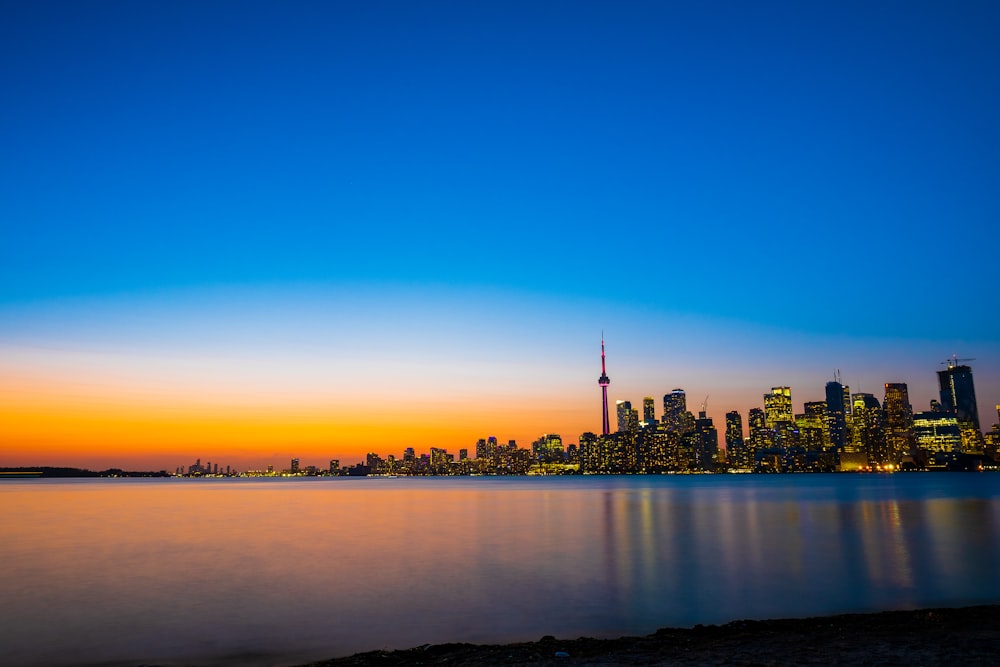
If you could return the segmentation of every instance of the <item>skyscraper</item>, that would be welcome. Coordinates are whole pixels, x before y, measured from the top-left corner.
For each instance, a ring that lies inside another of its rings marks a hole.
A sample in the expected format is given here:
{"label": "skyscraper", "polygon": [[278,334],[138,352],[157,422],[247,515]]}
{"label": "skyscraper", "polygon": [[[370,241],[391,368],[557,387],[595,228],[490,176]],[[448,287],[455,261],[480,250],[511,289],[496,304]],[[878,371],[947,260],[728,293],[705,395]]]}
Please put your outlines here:
{"label": "skyscraper", "polygon": [[769,448],[773,445],[773,439],[772,434],[766,423],[766,416],[764,411],[760,408],[751,408],[748,414],[749,437],[748,460],[750,466],[754,465],[756,455],[759,451]]}
{"label": "skyscraper", "polygon": [[981,432],[971,367],[964,365],[957,365],[957,360],[953,359],[948,361],[948,368],[937,372],[939,381],[941,404],[944,409],[954,412],[961,429],[973,429],[977,432]]}
{"label": "skyscraper", "polygon": [[655,418],[654,397],[644,397],[643,402],[643,424],[647,426],[651,426],[655,424]]}
{"label": "skyscraper", "polygon": [[713,470],[718,459],[719,452],[718,447],[718,434],[712,419],[707,417],[705,411],[700,411],[699,416],[695,421],[694,439],[695,443],[695,461],[700,470]]}
{"label": "skyscraper", "polygon": [[829,449],[830,442],[829,429],[829,422],[827,416],[827,405],[825,401],[817,401],[815,402],[805,402],[804,407],[804,413],[796,416],[795,422],[800,434],[800,444],[810,451],[825,451]]}
{"label": "skyscraper", "polygon": [[847,415],[849,411],[848,403],[844,396],[849,394],[849,389],[841,384],[839,380],[826,382],[826,399],[830,438],[831,446],[837,451],[842,451],[850,442],[847,423]]}
{"label": "skyscraper", "polygon": [[607,391],[610,381],[606,373],[605,356],[605,343],[602,332],[601,354],[602,368],[602,373],[599,379],[599,385],[602,389],[603,407],[603,435],[608,435],[610,430],[608,407]]}
{"label": "skyscraper", "polygon": [[961,450],[962,441],[959,427],[957,421],[952,413],[939,411],[917,412],[913,417],[914,438],[918,449],[932,453],[943,452],[957,452]]}
{"label": "skyscraper", "polygon": [[638,429],[638,410],[632,408],[631,402],[626,400],[617,400],[616,404],[618,432],[634,431]]}
{"label": "skyscraper", "polygon": [[683,416],[686,411],[686,395],[683,389],[675,388],[668,394],[664,395],[663,400],[663,413],[661,417],[661,421],[668,431],[677,432],[681,432],[681,427]]}
{"label": "skyscraper", "polygon": [[855,451],[865,453],[870,463],[874,465],[880,465],[896,462],[889,457],[885,443],[885,434],[882,409],[877,400],[872,394],[860,392],[853,395],[853,412],[854,438],[853,443]]}
{"label": "skyscraper", "polygon": [[791,395],[789,387],[773,387],[770,394],[764,394],[764,404],[768,427],[774,429],[780,423],[791,423],[794,421]]}
{"label": "skyscraper", "polygon": [[740,468],[743,468],[748,466],[744,441],[742,418],[739,412],[734,410],[726,413],[725,417],[726,421],[726,430],[725,437],[727,458],[730,465]]}
{"label": "skyscraper", "polygon": [[886,383],[883,407],[885,419],[886,445],[888,455],[893,461],[898,461],[902,455],[912,453],[913,417],[912,408],[908,398],[908,386],[904,383]]}

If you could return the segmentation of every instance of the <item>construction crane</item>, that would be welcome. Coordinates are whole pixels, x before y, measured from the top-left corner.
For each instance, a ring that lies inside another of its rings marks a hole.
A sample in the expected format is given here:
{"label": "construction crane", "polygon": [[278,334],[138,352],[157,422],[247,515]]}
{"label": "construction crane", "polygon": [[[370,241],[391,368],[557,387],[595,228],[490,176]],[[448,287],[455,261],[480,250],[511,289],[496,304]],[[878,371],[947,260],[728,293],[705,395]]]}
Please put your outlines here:
{"label": "construction crane", "polygon": [[707,413],[707,404],[709,396],[710,395],[706,395],[706,396],[700,407],[700,418],[705,418]]}
{"label": "construction crane", "polygon": [[975,358],[959,358],[954,353],[951,358],[947,360],[939,363],[942,365],[947,365],[949,369],[954,368],[958,365],[959,362],[964,362],[975,361]]}

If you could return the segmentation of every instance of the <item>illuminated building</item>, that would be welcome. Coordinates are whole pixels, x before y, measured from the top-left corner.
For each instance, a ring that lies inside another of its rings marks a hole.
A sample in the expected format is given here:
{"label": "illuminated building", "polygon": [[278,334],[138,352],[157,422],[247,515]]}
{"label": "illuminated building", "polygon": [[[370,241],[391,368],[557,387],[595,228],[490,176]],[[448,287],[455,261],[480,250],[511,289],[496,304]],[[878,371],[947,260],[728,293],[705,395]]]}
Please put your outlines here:
{"label": "illuminated building", "polygon": [[886,383],[883,406],[885,421],[885,431],[887,455],[890,459],[898,462],[902,456],[911,452],[913,431],[913,413],[908,397],[908,386],[904,383]]}
{"label": "illuminated building", "polygon": [[795,424],[799,434],[799,444],[809,451],[826,451],[830,446],[828,413],[826,401],[806,402],[804,406],[805,413],[796,416]]}
{"label": "illuminated building", "polygon": [[609,421],[607,391],[610,381],[606,373],[605,356],[605,343],[602,332],[601,355],[602,373],[599,379],[599,385],[602,389],[603,423],[603,435],[608,435],[610,426]]}
{"label": "illuminated building", "polygon": [[997,404],[998,422],[994,424],[990,432],[985,436],[986,454],[995,460],[996,460],[1000,451],[1000,405]]}
{"label": "illuminated building", "polygon": [[653,397],[644,397],[643,402],[643,415],[642,426],[654,426],[656,422],[655,418],[654,399]]}
{"label": "illuminated building", "polygon": [[339,459],[331,459],[329,463],[329,472],[331,475],[335,475],[339,474],[340,470],[340,463]]}
{"label": "illuminated building", "polygon": [[799,432],[796,427],[792,407],[791,391],[789,387],[774,387],[769,394],[764,395],[764,407],[767,427],[771,430],[772,447],[787,448],[799,445]]}
{"label": "illuminated building", "polygon": [[584,472],[593,473],[601,470],[601,454],[596,434],[589,432],[585,432],[579,436],[579,452],[581,467]]}
{"label": "illuminated building", "polygon": [[667,430],[678,433],[682,433],[682,422],[684,413],[687,411],[686,404],[686,395],[683,389],[675,388],[668,394],[664,395],[663,400],[663,413],[661,419],[661,423],[665,426]]}
{"label": "illuminated building", "polygon": [[927,412],[921,412],[913,415],[913,428],[914,438],[918,449],[933,453],[942,452],[960,452],[962,445],[961,433],[958,422],[954,414],[949,412],[932,410]]}
{"label": "illuminated building", "polygon": [[872,394],[860,392],[853,395],[853,441],[854,451],[864,453],[872,465],[881,465],[897,462],[890,458],[886,449],[886,443],[882,409],[877,400]]}
{"label": "illuminated building", "polygon": [[300,462],[298,458],[291,458],[291,467],[290,469],[292,474],[298,474],[300,470]]}
{"label": "illuminated building", "polygon": [[767,427],[765,411],[760,408],[753,408],[748,412],[749,442],[748,456],[750,461],[753,461],[758,452],[773,447],[773,440],[770,429]]}
{"label": "illuminated building", "polygon": [[618,428],[618,432],[628,432],[638,430],[638,411],[632,408],[630,401],[617,400],[616,404]]}
{"label": "illuminated building", "polygon": [[789,387],[774,387],[769,394],[764,394],[764,406],[766,417],[768,427],[774,429],[781,423],[793,423],[794,421],[791,394]]}
{"label": "illuminated building", "polygon": [[957,360],[949,360],[948,368],[937,372],[939,381],[941,404],[944,409],[955,413],[960,428],[981,431],[971,367],[964,365],[957,365]]}
{"label": "illuminated building", "polygon": [[747,452],[744,439],[742,418],[739,412],[734,410],[726,413],[725,417],[726,421],[726,432],[725,437],[727,456],[730,465],[739,468],[752,467],[752,463],[748,463],[747,458]]}
{"label": "illuminated building", "polygon": [[563,443],[560,435],[556,434],[544,434],[542,437],[532,443],[532,452],[536,460],[547,462],[561,462],[564,458]]}
{"label": "illuminated building", "polygon": [[498,441],[496,436],[489,436],[488,438],[477,440],[476,447],[476,458],[479,459],[492,461],[496,460],[498,453]]}

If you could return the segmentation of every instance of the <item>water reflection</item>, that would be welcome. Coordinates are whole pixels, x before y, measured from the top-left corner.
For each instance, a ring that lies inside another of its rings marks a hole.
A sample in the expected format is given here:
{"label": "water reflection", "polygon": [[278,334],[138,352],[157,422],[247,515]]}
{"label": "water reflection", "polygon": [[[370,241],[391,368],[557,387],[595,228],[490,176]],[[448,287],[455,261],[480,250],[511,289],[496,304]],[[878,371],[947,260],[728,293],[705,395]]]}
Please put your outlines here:
{"label": "water reflection", "polygon": [[243,653],[243,663],[273,664],[269,651],[310,660],[360,650],[448,641],[495,641],[535,639],[543,634],[609,636],[650,632],[660,626],[891,608],[1000,601],[992,569],[1000,554],[1000,475],[941,475],[611,478],[264,481],[88,481],[4,483],[0,488],[4,605],[0,610],[0,641],[13,665],[78,664],[82,661],[150,661]]}

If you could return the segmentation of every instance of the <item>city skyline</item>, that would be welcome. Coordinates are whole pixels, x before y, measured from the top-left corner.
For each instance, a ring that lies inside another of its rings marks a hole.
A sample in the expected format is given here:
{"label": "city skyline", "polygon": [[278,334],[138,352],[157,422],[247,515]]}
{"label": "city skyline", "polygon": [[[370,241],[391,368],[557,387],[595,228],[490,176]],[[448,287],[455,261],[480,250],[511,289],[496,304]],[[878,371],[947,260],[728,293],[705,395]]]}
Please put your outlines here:
{"label": "city skyline", "polygon": [[879,393],[884,383],[905,382],[915,409],[938,397],[936,372],[949,357],[973,358],[982,429],[1000,395],[1000,314],[992,255],[1000,247],[998,81],[1000,8],[981,3],[865,5],[609,3],[297,3],[220,3],[38,2],[7,6],[0,22],[0,81],[4,85],[0,270],[0,465],[167,468],[202,457],[243,467],[364,457],[366,451],[467,447],[490,433],[526,444],[548,431],[568,437],[603,430],[595,381],[596,336],[608,333],[609,401],[659,396],[679,386],[721,426],[729,410],[746,414],[771,387],[790,386],[794,403],[825,400],[824,385],[839,368],[852,391]]}

